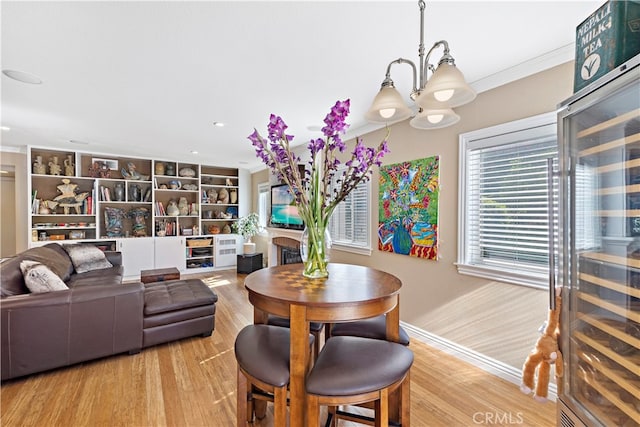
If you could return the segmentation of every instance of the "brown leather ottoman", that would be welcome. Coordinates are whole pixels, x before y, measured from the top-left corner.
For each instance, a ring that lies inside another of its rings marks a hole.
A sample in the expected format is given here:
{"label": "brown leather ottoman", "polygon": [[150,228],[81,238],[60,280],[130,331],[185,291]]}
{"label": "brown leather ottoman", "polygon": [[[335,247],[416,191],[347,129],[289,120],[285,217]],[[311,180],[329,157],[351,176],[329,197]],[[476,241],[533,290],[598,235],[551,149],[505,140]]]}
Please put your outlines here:
{"label": "brown leather ottoman", "polygon": [[199,279],[189,279],[158,282],[145,284],[144,297],[143,348],[158,344],[196,335],[207,336],[211,335],[215,326],[215,304],[218,299],[217,295]]}

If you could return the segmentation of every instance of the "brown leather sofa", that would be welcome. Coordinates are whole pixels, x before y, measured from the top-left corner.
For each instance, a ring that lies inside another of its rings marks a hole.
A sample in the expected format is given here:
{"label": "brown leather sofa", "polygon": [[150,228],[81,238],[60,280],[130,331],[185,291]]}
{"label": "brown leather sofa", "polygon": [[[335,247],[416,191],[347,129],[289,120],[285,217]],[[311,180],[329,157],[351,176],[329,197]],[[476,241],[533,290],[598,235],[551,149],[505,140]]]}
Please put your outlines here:
{"label": "brown leather sofa", "polygon": [[[1,380],[9,379],[124,352],[137,353],[143,348],[192,336],[210,336],[214,330],[217,295],[199,279],[191,279],[143,284],[139,282],[123,284],[122,256],[120,252],[104,252],[113,267],[77,273],[67,252],[59,244],[53,243],[42,247],[32,248],[0,264],[0,347]],[[63,280],[70,289],[44,293],[31,293],[25,284],[20,266],[23,260],[37,261],[47,266]]]}
{"label": "brown leather sofa", "polygon": [[[37,248],[32,248],[0,264],[0,334],[1,346],[0,350],[1,380],[8,379],[123,352],[135,353],[141,351],[144,298],[143,283],[122,284],[123,271],[121,254],[117,252],[106,252],[107,258],[114,267],[77,274],[67,253],[60,245],[53,243]],[[69,286],[69,290],[32,294],[25,285],[20,266],[22,260],[39,261],[49,266]]]}

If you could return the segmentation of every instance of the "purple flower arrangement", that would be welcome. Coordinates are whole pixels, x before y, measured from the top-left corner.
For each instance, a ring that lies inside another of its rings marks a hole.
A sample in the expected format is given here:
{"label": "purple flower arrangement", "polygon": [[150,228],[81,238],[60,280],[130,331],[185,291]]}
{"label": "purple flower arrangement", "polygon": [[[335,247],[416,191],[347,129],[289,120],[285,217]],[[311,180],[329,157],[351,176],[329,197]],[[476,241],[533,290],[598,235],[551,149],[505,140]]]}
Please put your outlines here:
{"label": "purple flower arrangement", "polygon": [[[307,229],[324,234],[330,218],[335,208],[357,185],[370,179],[374,165],[380,166],[384,155],[389,152],[387,141],[388,133],[377,148],[367,147],[359,136],[349,159],[341,166],[340,153],[345,152],[346,146],[340,136],[345,133],[349,126],[346,122],[350,106],[350,99],[337,101],[325,118],[322,130],[324,138],[312,139],[307,145],[311,158],[304,174],[300,174],[298,167],[301,161],[300,157],[293,153],[290,145],[295,136],[285,134],[287,126],[281,117],[271,114],[267,130],[267,139],[263,138],[256,129],[248,138],[255,148],[257,156],[276,175],[279,180],[287,184],[291,193],[295,198],[295,203]],[[309,235],[310,245],[315,236],[322,241],[322,236]],[[317,257],[327,256],[321,253]]]}

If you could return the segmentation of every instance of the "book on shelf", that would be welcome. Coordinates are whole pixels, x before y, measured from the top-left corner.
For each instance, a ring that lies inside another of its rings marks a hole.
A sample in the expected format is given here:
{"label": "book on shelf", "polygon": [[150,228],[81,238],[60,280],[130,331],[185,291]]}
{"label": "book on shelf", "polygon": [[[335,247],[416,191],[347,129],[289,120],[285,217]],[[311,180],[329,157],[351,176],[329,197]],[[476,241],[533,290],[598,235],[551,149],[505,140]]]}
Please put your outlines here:
{"label": "book on shelf", "polygon": [[157,216],[164,216],[166,215],[164,207],[162,202],[158,201],[155,204],[155,211]]}
{"label": "book on shelf", "polygon": [[104,186],[100,186],[101,197],[101,201],[111,201],[110,189],[109,188]]}

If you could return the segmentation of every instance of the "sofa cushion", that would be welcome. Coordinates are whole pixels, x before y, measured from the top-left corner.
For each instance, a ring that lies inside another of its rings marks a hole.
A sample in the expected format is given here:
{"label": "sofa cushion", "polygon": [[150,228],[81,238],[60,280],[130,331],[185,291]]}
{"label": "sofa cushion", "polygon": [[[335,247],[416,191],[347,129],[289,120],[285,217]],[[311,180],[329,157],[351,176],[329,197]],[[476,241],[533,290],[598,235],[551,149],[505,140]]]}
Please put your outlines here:
{"label": "sofa cushion", "polygon": [[60,245],[53,243],[40,247],[35,247],[21,253],[5,261],[0,264],[0,296],[4,297],[29,293],[29,289],[26,287],[20,265],[23,260],[35,261],[43,264],[47,266],[59,277],[66,282],[73,271],[73,266],[69,257]]}
{"label": "sofa cushion", "polygon": [[61,290],[67,290],[68,288],[59,276],[58,276],[45,265],[36,261],[24,260],[20,263],[20,268],[23,274],[24,280],[27,287],[32,293],[43,293]]}
{"label": "sofa cushion", "polygon": [[[58,265],[56,270],[60,270],[55,274],[58,274],[62,280],[66,282],[73,273],[74,275],[74,267],[68,254],[64,249],[62,245],[57,243],[49,243],[43,247],[52,250],[55,254],[55,261]],[[48,265],[48,263],[44,263]]]}
{"label": "sofa cushion", "polygon": [[70,257],[76,272],[79,273],[85,273],[90,271],[114,267],[107,259],[103,251],[91,244],[71,244],[69,245],[65,245],[64,248]]}
{"label": "sofa cushion", "polygon": [[72,275],[67,283],[70,288],[74,288],[79,286],[92,285],[101,285],[122,284],[124,269],[122,266],[114,266],[107,269],[101,269]]}

